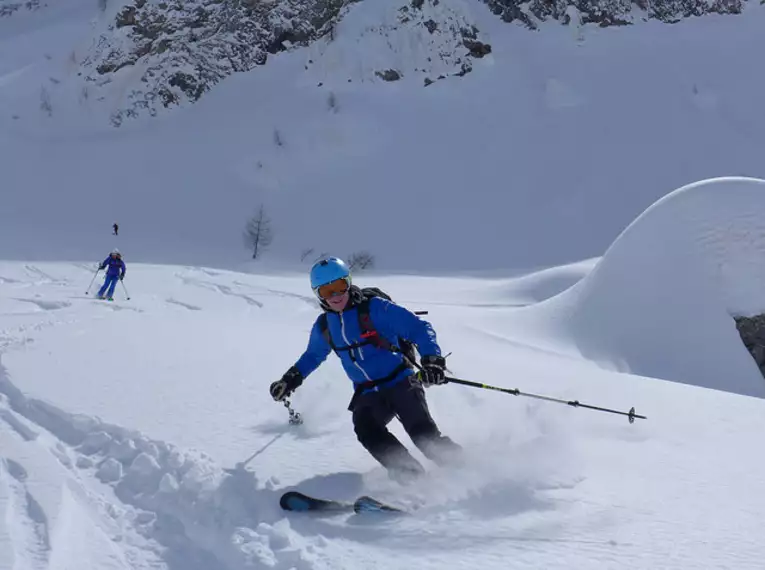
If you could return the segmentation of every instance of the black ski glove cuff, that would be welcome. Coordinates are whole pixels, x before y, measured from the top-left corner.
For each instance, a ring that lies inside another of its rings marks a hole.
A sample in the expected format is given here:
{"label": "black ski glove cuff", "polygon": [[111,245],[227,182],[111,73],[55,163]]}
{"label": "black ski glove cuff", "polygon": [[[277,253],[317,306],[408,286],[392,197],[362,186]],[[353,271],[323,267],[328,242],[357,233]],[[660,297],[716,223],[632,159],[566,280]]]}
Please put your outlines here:
{"label": "black ski glove cuff", "polygon": [[283,375],[282,380],[286,383],[288,390],[290,393],[299,387],[303,382],[304,378],[298,369],[294,365]]}

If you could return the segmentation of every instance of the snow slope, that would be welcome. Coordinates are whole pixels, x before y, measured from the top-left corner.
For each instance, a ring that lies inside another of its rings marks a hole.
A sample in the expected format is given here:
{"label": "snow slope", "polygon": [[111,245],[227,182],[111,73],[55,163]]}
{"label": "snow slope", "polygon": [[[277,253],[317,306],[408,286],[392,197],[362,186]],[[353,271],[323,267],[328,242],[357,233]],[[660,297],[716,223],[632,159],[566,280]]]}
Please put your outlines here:
{"label": "snow slope", "polygon": [[[746,351],[736,349],[723,313],[762,307],[761,269],[753,262],[761,245],[760,215],[765,199],[763,180],[713,180],[679,190],[655,204],[626,229],[600,261],[509,279],[390,276],[357,279],[358,283],[380,285],[407,307],[428,310],[455,376],[626,411],[632,406],[649,419],[629,424],[624,417],[455,385],[429,389],[430,409],[443,429],[466,447],[467,466],[445,472],[431,465],[428,479],[404,489],[390,482],[355,440],[346,408],[351,389],[333,357],[307,381],[292,400],[306,423],[289,427],[285,408],[270,401],[266,387],[298,357],[317,311],[304,275],[257,275],[195,267],[130,264],[127,282],[132,299],[105,303],[85,295],[92,264],[0,262],[0,510],[0,570],[80,567],[197,569],[506,568],[633,568],[759,568],[765,552],[758,525],[765,513],[763,458],[756,450],[765,425],[764,400],[731,392],[753,390]],[[368,493],[414,510],[406,517],[284,515],[278,508],[279,493],[292,488],[340,499]],[[710,369],[726,367],[731,373],[705,388],[686,384],[694,358]],[[637,375],[651,365],[668,374],[660,379]],[[606,360],[630,364],[630,371],[606,370]],[[682,336],[669,326],[694,317]],[[627,326],[612,316],[615,305],[623,310]],[[689,368],[667,365],[672,353]],[[555,295],[570,280],[577,284]]]}
{"label": "snow slope", "polygon": [[[89,259],[108,246],[111,223],[121,222],[120,243],[130,260],[230,267],[248,258],[240,240],[245,221],[261,202],[266,204],[277,234],[269,256],[272,261],[296,263],[306,248],[343,254],[366,248],[377,256],[378,267],[384,271],[524,270],[568,263],[600,255],[629,222],[664,193],[695,180],[724,175],[762,176],[763,122],[760,106],[765,86],[761,71],[763,8],[749,4],[741,16],[693,18],[671,26],[653,22],[617,29],[582,28],[578,31],[553,23],[534,33],[499,21],[480,1],[443,0],[426,15],[445,29],[474,25],[493,52],[473,62],[473,72],[423,87],[424,78],[448,72],[459,47],[451,38],[397,22],[395,7],[405,3],[371,0],[353,4],[332,39],[270,58],[268,65],[228,78],[194,106],[153,121],[131,123],[115,131],[97,109],[70,89],[78,74],[66,45],[89,46],[87,19],[60,19],[79,32],[75,39],[40,27],[35,52],[21,50],[23,36],[8,36],[17,16],[0,21],[0,157],[3,169],[0,257],[21,260]],[[387,84],[374,74],[381,68],[401,68],[403,80]],[[42,84],[49,91],[52,116],[40,111]]]}

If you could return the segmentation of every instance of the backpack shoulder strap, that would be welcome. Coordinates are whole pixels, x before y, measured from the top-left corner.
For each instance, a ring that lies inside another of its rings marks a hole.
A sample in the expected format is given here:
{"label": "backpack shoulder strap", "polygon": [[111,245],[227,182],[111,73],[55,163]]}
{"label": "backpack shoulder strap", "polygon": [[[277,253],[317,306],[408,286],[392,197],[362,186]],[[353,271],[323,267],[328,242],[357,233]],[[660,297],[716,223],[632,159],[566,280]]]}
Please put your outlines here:
{"label": "backpack shoulder strap", "polygon": [[397,351],[395,346],[380,334],[375,328],[370,315],[370,298],[365,298],[357,307],[357,312],[362,336],[369,339],[372,344],[380,348],[393,351]]}
{"label": "backpack shoulder strap", "polygon": [[326,313],[322,313],[319,317],[318,321],[321,333],[331,348],[332,350],[336,352],[336,347],[332,341],[331,336],[328,325],[328,318]]}

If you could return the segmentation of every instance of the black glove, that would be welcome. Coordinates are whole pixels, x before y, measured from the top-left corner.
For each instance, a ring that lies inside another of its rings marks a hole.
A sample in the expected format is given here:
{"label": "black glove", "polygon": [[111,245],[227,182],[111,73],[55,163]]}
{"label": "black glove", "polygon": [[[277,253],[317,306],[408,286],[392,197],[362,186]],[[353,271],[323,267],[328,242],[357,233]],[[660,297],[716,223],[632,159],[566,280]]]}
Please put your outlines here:
{"label": "black glove", "polygon": [[443,384],[447,382],[445,375],[446,364],[444,358],[440,356],[422,356],[421,361],[422,370],[420,373],[420,378],[422,385],[426,387]]}
{"label": "black glove", "polygon": [[301,385],[304,379],[301,373],[295,367],[291,367],[284,375],[281,379],[271,384],[270,389],[271,397],[276,401],[282,401]]}
{"label": "black glove", "polygon": [[99,271],[105,269],[105,266],[100,264],[99,263],[98,269]]}
{"label": "black glove", "polygon": [[120,275],[119,278],[120,282],[121,281],[124,279],[124,275]]}

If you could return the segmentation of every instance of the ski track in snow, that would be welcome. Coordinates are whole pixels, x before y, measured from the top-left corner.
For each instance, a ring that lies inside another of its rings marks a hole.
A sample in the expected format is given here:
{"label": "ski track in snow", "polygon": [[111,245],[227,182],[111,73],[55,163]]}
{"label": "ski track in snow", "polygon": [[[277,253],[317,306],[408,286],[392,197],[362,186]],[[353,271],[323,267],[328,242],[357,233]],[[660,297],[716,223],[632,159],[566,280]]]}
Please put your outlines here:
{"label": "ski track in snow", "polygon": [[25,265],[24,268],[27,274],[37,279],[32,285],[48,284],[63,285],[69,285],[67,280],[58,279],[46,273],[33,265]]}
{"label": "ski track in snow", "polygon": [[[162,554],[167,567],[204,570],[268,566],[276,568],[312,568],[300,550],[291,546],[292,534],[285,526],[273,527],[278,496],[269,491],[255,491],[256,481],[252,473],[242,470],[233,475],[226,475],[206,457],[193,458],[164,443],[150,440],[137,433],[87,417],[73,416],[43,402],[25,397],[10,381],[4,368],[0,368],[0,395],[9,405],[0,415],[19,437],[30,443],[38,440],[35,430],[45,434],[65,451],[54,454],[48,444],[43,444],[59,462],[64,461],[67,467],[81,472],[80,477],[100,479],[111,487],[116,498],[135,511],[132,522],[137,533],[162,545],[167,551]],[[7,541],[13,547],[12,570],[49,568],[50,534],[44,510],[24,484],[26,473],[24,466],[6,457],[0,464],[0,501],[7,520],[13,521]],[[272,543],[283,552],[277,553],[271,547]]]}
{"label": "ski track in snow", "polygon": [[16,300],[21,302],[28,303],[35,305],[44,311],[53,311],[69,307],[71,303],[64,301],[47,301],[36,299],[13,298]]}
{"label": "ski track in snow", "polygon": [[[512,510],[507,506],[509,484],[498,481],[483,488],[482,483],[460,490],[460,496],[451,501],[434,491],[426,509],[419,491],[399,494],[399,502],[419,508],[411,521],[365,521],[357,515],[328,518],[287,518],[277,505],[281,490],[275,480],[259,481],[254,473],[245,469],[223,470],[204,453],[189,452],[137,432],[84,415],[67,413],[54,405],[22,394],[2,364],[2,354],[34,341],[34,334],[64,324],[87,325],[87,318],[104,318],[89,303],[42,302],[51,310],[35,313],[39,318],[54,313],[54,307],[73,311],[65,318],[51,319],[6,330],[0,352],[0,507],[10,524],[0,528],[7,536],[0,535],[0,568],[13,570],[64,569],[76,561],[79,568],[88,566],[76,557],[92,556],[90,567],[110,569],[163,567],[173,570],[236,570],[262,567],[303,570],[336,568],[345,557],[334,541],[350,541],[352,551],[374,541],[381,531],[391,543],[384,548],[400,548],[410,554],[418,552],[418,541],[423,537],[445,549],[462,541],[435,538],[422,530],[421,517],[435,517],[430,524],[448,526],[453,516],[462,519],[478,511],[491,518],[492,504],[498,518],[542,508],[531,487],[517,486]],[[310,297],[234,281],[231,286],[244,287],[315,306]],[[186,278],[183,284],[239,298],[229,286]],[[340,473],[305,481],[305,489],[325,490],[344,478]],[[83,545],[61,546],[75,532],[102,543],[103,547],[83,550]],[[42,273],[24,269],[37,286],[57,286],[58,280],[37,281]],[[165,301],[194,311],[204,308],[165,296]],[[353,474],[350,490],[362,491],[362,475]],[[115,304],[102,304],[112,311],[127,309]],[[33,449],[34,460],[19,450]],[[282,438],[286,432],[282,426],[275,438]],[[366,566],[376,563],[364,556]],[[46,484],[32,481],[42,476]],[[517,537],[520,543],[532,539]]]}
{"label": "ski track in snow", "polygon": [[[657,508],[658,502],[692,487],[719,507],[727,497],[715,477],[702,474],[703,457],[685,472],[671,460],[684,441],[669,427],[665,436],[652,426],[675,414],[674,408],[661,409],[658,401],[651,402],[650,423],[631,426],[575,410],[463,388],[432,391],[434,413],[445,420],[445,430],[472,450],[468,468],[456,475],[434,471],[424,484],[402,489],[363,462],[366,457],[355,441],[347,418],[335,408],[323,408],[318,394],[335,389],[318,374],[294,403],[310,422],[302,430],[287,427],[280,409],[245,403],[245,416],[230,412],[226,399],[209,398],[192,422],[212,426],[216,409],[232,419],[231,431],[243,458],[254,450],[251,469],[225,469],[212,457],[88,415],[74,414],[21,391],[28,380],[15,360],[11,371],[0,366],[0,508],[10,522],[0,526],[0,569],[5,570],[62,570],[72,566],[110,570],[239,570],[268,567],[283,570],[376,569],[468,567],[505,567],[510,556],[516,568],[617,568],[632,560],[635,568],[656,568],[671,538],[648,547],[652,535],[668,537],[708,510],[702,505],[692,507],[690,515]],[[222,311],[225,319],[241,317],[238,301],[232,305],[219,287],[193,280],[178,282],[176,269],[134,267],[134,283],[152,283],[152,295],[139,295],[131,308],[143,313],[114,312],[119,305],[80,300],[61,310],[36,312],[38,322],[5,329],[2,354],[38,339],[44,351],[66,338],[72,342],[90,326],[90,318],[113,329],[128,321],[140,326],[170,317],[180,319],[177,334],[187,325],[207,327],[200,317]],[[518,337],[483,323],[480,317],[506,316],[507,308],[470,309],[445,305],[431,315],[436,320],[452,318],[451,326],[439,326],[447,338],[459,330],[468,346],[488,348],[484,359],[495,359],[508,376],[493,380],[501,386],[515,380],[536,392],[563,395],[548,384],[563,366],[571,378],[593,374],[592,364],[521,342]],[[343,499],[364,493],[413,509],[413,516],[369,518],[362,515],[286,516],[278,507],[279,494],[289,488]],[[758,553],[756,533],[726,534],[732,552],[722,551],[714,533],[725,529],[723,519],[701,534],[685,533],[677,547],[680,556],[701,548],[713,566],[727,558],[741,568],[751,567],[752,553]],[[218,275],[225,288],[259,291],[272,296],[266,308],[279,307],[274,324],[263,318],[255,338],[283,319],[303,328],[312,318],[306,311],[306,298],[269,288],[269,277]],[[646,502],[625,496],[645,477],[641,459],[648,450],[658,450],[666,493],[645,488]],[[610,403],[620,406],[646,386],[635,378],[615,377],[598,388],[625,383],[614,391]],[[79,283],[64,291],[50,282],[40,286],[47,302],[58,303],[57,294],[71,300]],[[462,432],[455,427],[473,422],[462,416],[465,409],[480,410],[480,433]],[[608,457],[597,469],[577,464],[583,442],[596,448],[587,461]],[[738,525],[757,518],[757,501],[736,507]],[[163,382],[181,381],[179,391],[201,387],[181,368]],[[487,302],[505,289],[505,283],[487,283]],[[610,402],[598,391],[591,391],[595,404]],[[55,381],[77,384],[69,372]],[[342,463],[345,444],[350,444],[350,462]],[[456,373],[463,367],[459,353],[454,356]],[[138,351],[141,339],[126,338]],[[418,288],[420,299],[432,282]],[[641,412],[649,397],[635,403]],[[293,460],[305,466],[291,472]],[[458,297],[466,283],[457,283]],[[545,376],[536,368],[548,366]]]}
{"label": "ski track in snow", "polygon": [[234,285],[254,290],[265,292],[272,295],[290,299],[296,299],[304,302],[308,304],[313,308],[318,307],[318,303],[315,297],[275,289],[257,286],[234,280],[233,283]]}
{"label": "ski track in snow", "polygon": [[178,274],[177,276],[181,279],[183,283],[194,286],[219,292],[220,293],[229,296],[243,299],[247,304],[261,308],[263,308],[264,304],[251,296],[233,291],[229,286],[199,279],[185,276]]}
{"label": "ski track in snow", "polygon": [[16,521],[10,528],[10,535],[11,556],[15,559],[13,569],[34,568],[43,568],[48,567],[50,551],[50,541],[47,520],[43,509],[26,487],[25,482],[27,474],[23,466],[10,459],[0,459],[0,512],[3,512],[5,519]]}
{"label": "ski track in snow", "polygon": [[[1,332],[0,357],[14,349],[12,372],[0,365],[0,514],[0,562],[2,570],[62,570],[73,565],[103,569],[236,570],[265,567],[288,570],[505,567],[509,558],[515,568],[680,568],[703,561],[705,567],[756,568],[763,555],[759,526],[765,504],[757,491],[764,483],[759,455],[743,453],[762,433],[762,399],[736,395],[731,379],[705,389],[681,385],[682,377],[668,374],[669,382],[604,371],[559,339],[575,340],[581,348],[622,339],[625,323],[605,320],[614,307],[633,307],[628,347],[637,358],[653,357],[680,346],[681,339],[645,335],[645,324],[675,319],[679,293],[699,292],[685,320],[699,319],[698,306],[716,311],[695,333],[725,332],[729,349],[712,335],[694,341],[715,366],[752,373],[752,359],[735,336],[730,314],[762,307],[764,231],[762,226],[765,182],[728,178],[686,187],[657,203],[622,234],[598,264],[572,288],[542,302],[518,308],[484,305],[520,289],[529,300],[548,290],[550,282],[540,275],[515,282],[442,283],[443,303],[433,316],[446,346],[462,346],[453,359],[456,377],[465,369],[500,386],[516,380],[530,392],[627,410],[632,403],[650,419],[629,425],[623,418],[462,387],[436,389],[427,396],[442,428],[465,447],[465,464],[455,469],[429,466],[427,479],[402,489],[369,464],[337,407],[322,407],[327,396],[343,395],[331,369],[319,371],[292,402],[310,421],[292,430],[266,397],[267,379],[247,390],[248,367],[219,368],[219,362],[182,358],[213,347],[213,358],[233,365],[253,355],[254,370],[268,370],[275,355],[286,360],[289,331],[304,329],[314,316],[306,310],[304,296],[269,288],[270,277],[204,272],[214,282],[163,268],[135,267],[136,283],[152,283],[153,292],[130,305],[82,302],[60,307],[56,296],[74,294],[45,272],[9,266],[27,275],[27,282],[6,284],[9,289],[39,286],[50,309],[27,315]],[[281,492],[291,489],[348,500],[363,492],[408,509],[411,515],[399,517],[285,515],[277,506]],[[143,415],[161,398],[151,413],[178,424],[164,441],[90,415],[76,414],[20,391],[22,385],[47,396],[55,389],[33,376],[51,373],[51,365],[69,371],[55,381],[68,383],[55,397],[89,400],[82,409],[114,416],[128,399],[142,411],[124,422],[164,427]],[[90,349],[101,349],[110,364],[115,343],[132,343],[129,348],[156,361],[116,384],[111,377],[85,376],[78,358],[67,364],[58,349],[82,350],[81,334]],[[216,445],[252,450],[253,469],[223,469],[210,455],[167,443],[186,434],[188,429],[206,450],[223,454]],[[485,302],[481,309],[448,305],[471,289]],[[656,276],[656,288],[621,286],[624,280],[636,282],[635,270]],[[259,290],[270,296],[268,306],[236,289]],[[165,368],[161,386],[137,376]],[[266,310],[243,316],[241,299]],[[164,335],[177,336],[177,345],[150,346]],[[421,297],[434,286],[430,280],[412,287]],[[159,336],[149,336],[145,326],[162,322]],[[289,347],[290,358],[304,345],[302,337]],[[105,383],[111,393],[95,395],[95,386]],[[586,326],[560,326],[578,316]],[[600,353],[614,357],[624,344]],[[88,336],[91,319],[102,326]],[[658,290],[669,296],[656,305]],[[714,449],[714,463],[703,453]],[[287,288],[299,281],[284,277]]]}
{"label": "ski track in snow", "polygon": [[168,303],[180,306],[191,311],[201,311],[203,308],[171,298],[165,300]]}

